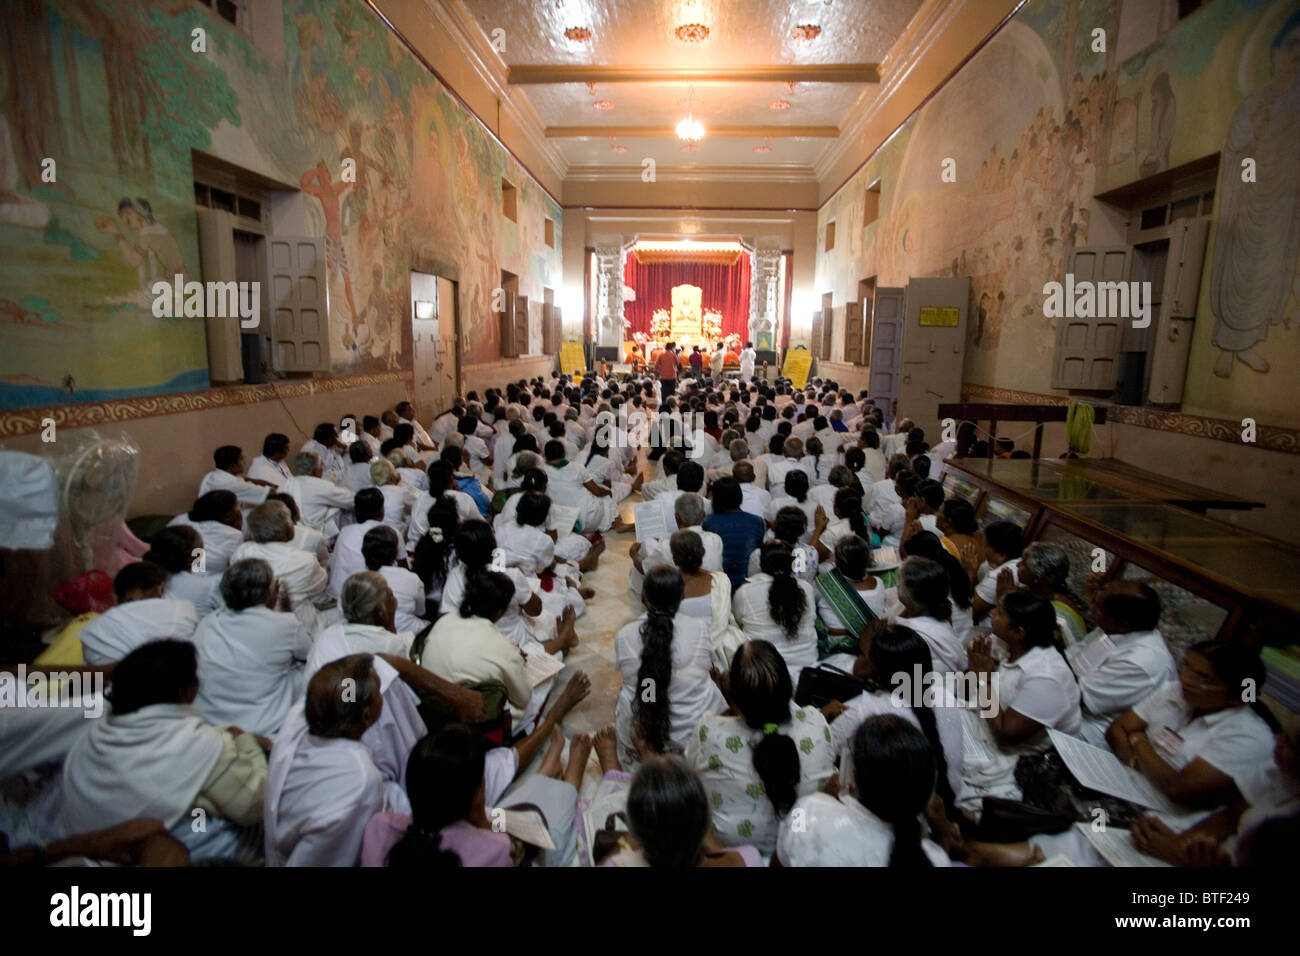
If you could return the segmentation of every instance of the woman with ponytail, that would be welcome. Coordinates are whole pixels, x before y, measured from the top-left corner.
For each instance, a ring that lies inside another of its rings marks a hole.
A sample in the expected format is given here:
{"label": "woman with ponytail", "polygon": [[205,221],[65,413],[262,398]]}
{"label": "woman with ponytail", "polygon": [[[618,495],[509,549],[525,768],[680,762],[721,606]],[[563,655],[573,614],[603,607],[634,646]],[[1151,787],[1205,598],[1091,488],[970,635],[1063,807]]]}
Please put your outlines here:
{"label": "woman with ponytail", "polygon": [[783,658],[772,643],[762,640],[748,642],[736,650],[730,665],[728,688],[730,699],[738,715],[708,715],[703,718],[686,749],[687,760],[700,776],[711,799],[714,830],[720,842],[728,846],[753,845],[767,857],[775,848],[780,821],[787,815],[799,796],[815,793],[834,771],[834,754],[828,722],[816,708],[792,708],[793,685]]}
{"label": "woman with ponytail", "polygon": [[863,512],[862,499],[855,488],[843,488],[836,492],[833,502],[834,520],[827,520],[824,513],[815,523],[813,537],[810,542],[817,551],[823,571],[829,571],[832,565],[836,544],[844,538],[855,535],[868,542],[872,540],[870,530]]}
{"label": "woman with ponytail", "polygon": [[794,554],[785,544],[770,542],[760,548],[760,572],[750,577],[733,597],[733,613],[747,640],[767,640],[776,647],[794,674],[804,666],[815,664],[817,660],[817,645],[815,596],[811,584],[795,575]]}
{"label": "woman with ponytail", "polygon": [[785,507],[798,507],[807,517],[807,529],[800,538],[801,543],[809,544],[819,506],[809,495],[810,484],[808,476],[804,471],[796,468],[786,473],[783,482],[784,494],[774,493],[771,501],[768,506],[766,518],[769,525],[773,525],[780,510]]}
{"label": "woman with ponytail", "polygon": [[[799,799],[791,816],[782,823],[776,855],[782,865],[800,867],[832,867],[836,866],[914,868],[950,865],[945,852],[925,836],[921,815],[933,796],[936,774],[932,747],[925,735],[904,718],[896,715],[879,715],[864,721],[853,736],[852,759],[855,777],[859,782],[855,796],[844,792],[837,798],[821,792]],[[793,827],[797,812],[800,828]]]}
{"label": "woman with ponytail", "polygon": [[456,502],[443,498],[437,500],[427,511],[428,530],[421,536],[414,550],[413,569],[424,585],[426,596],[426,605],[430,608],[439,607],[447,577],[455,563],[454,538],[460,523],[459,513]]}
{"label": "woman with ponytail", "polygon": [[726,703],[710,676],[712,648],[708,621],[679,613],[684,591],[683,577],[675,567],[659,565],[648,570],[642,586],[643,616],[621,628],[614,640],[616,662],[624,682],[615,706],[615,723],[621,764],[626,770],[636,766],[642,753],[661,753],[683,749],[703,715],[723,711]]}
{"label": "woman with ponytail", "polygon": [[934,561],[942,567],[947,575],[952,629],[960,641],[967,642],[972,636],[972,611],[973,589],[961,561],[946,547],[938,536],[928,531],[921,531],[905,539],[900,546],[900,552],[903,557],[918,557]]}
{"label": "woman with ponytail", "polygon": [[958,704],[950,690],[945,688],[943,674],[934,671],[930,648],[915,631],[901,624],[882,624],[871,633],[865,655],[866,665],[861,674],[868,681],[868,690],[845,704],[843,711],[831,725],[834,750],[840,760],[842,784],[852,780],[851,746],[858,727],[869,718],[883,714],[892,714],[903,717],[923,732],[934,753],[937,774],[936,791],[944,803],[949,819],[957,819],[954,807],[956,794],[960,792],[963,742]]}

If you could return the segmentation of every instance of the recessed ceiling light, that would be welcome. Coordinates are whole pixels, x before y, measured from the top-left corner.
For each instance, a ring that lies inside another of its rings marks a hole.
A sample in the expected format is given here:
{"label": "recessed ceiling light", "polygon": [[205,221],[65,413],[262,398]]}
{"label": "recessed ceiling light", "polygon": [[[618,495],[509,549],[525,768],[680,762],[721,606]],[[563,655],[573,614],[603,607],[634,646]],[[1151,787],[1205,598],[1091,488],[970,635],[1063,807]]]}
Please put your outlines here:
{"label": "recessed ceiling light", "polygon": [[822,29],[819,25],[811,24],[803,24],[795,27],[792,31],[792,39],[809,41],[814,40],[821,34]]}
{"label": "recessed ceiling light", "polygon": [[691,152],[691,153],[700,151],[700,147],[698,144],[688,143],[681,147],[681,152]]}
{"label": "recessed ceiling light", "polygon": [[593,108],[599,111],[609,111],[615,109],[615,104],[609,100],[600,100],[593,103]]}
{"label": "recessed ceiling light", "polygon": [[590,29],[583,27],[571,27],[565,30],[565,37],[571,41],[576,42],[586,42],[590,40],[592,35]]}
{"label": "recessed ceiling light", "polygon": [[688,23],[677,26],[675,34],[680,41],[690,43],[702,42],[710,36],[710,28],[703,23]]}
{"label": "recessed ceiling light", "polygon": [[787,101],[782,99],[775,99],[769,105],[770,110],[779,111],[789,109],[791,104]]}

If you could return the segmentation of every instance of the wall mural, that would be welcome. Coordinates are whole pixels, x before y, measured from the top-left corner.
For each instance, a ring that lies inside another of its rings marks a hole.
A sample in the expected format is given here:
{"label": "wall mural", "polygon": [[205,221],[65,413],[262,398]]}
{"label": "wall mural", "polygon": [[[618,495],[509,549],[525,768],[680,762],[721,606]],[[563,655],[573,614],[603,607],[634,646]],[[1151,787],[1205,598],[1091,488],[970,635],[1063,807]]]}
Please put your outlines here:
{"label": "wall mural", "polygon": [[[13,5],[0,25],[0,242],[0,316],[6,348],[0,351],[0,406],[15,408],[166,394],[204,388],[208,385],[204,319],[154,317],[150,287],[157,278],[200,278],[191,150],[199,150],[302,191],[306,233],[325,239],[333,373],[360,374],[412,368],[407,275],[415,255],[442,262],[458,272],[465,365],[499,359],[499,327],[487,309],[503,268],[519,275],[520,292],[541,303],[543,287],[560,283],[560,209],[364,5],[352,0],[284,0],[284,49],[260,50],[236,29],[189,0],[123,5],[103,0],[55,0]],[[502,178],[518,187],[518,225],[500,215]],[[207,53],[191,51],[191,30],[207,31]],[[542,243],[545,218],[556,220],[555,249]],[[55,159],[55,182],[42,181],[43,160]],[[343,177],[343,160],[355,161],[355,177]]]}
{"label": "wall mural", "polygon": [[[974,303],[964,378],[971,384],[1045,394],[1050,388],[1056,328],[1043,314],[1042,285],[1061,278],[1068,248],[1088,243],[1095,194],[1214,153],[1223,154],[1184,401],[1184,411],[1227,418],[1251,415],[1279,426],[1300,424],[1293,398],[1297,352],[1290,321],[1300,308],[1300,136],[1300,4],[1292,0],[1219,0],[1184,20],[1162,24],[1163,35],[1123,63],[1115,63],[1122,4],[1117,0],[1032,0],[820,211],[816,292],[833,290],[836,303],[857,299],[858,280],[875,274],[880,286],[905,285],[910,276],[971,275]],[[865,191],[878,180],[882,183],[879,219],[862,228]],[[1255,157],[1260,171],[1257,184],[1240,183],[1241,158]],[[1092,30],[1102,28],[1110,39],[1106,55],[1091,51]],[[823,253],[825,223],[835,220],[839,239],[831,253]],[[955,159],[957,182],[942,182],[941,162]],[[1260,376],[1271,364],[1293,374]]]}

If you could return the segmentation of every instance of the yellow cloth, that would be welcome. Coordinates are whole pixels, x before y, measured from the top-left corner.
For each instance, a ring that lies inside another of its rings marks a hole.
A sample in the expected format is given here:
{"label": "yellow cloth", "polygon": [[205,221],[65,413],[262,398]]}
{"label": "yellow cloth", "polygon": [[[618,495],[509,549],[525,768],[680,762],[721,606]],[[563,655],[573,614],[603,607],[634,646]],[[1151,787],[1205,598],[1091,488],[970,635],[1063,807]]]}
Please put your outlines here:
{"label": "yellow cloth", "polygon": [[52,644],[35,659],[34,664],[44,667],[67,667],[84,666],[84,659],[79,635],[81,630],[99,615],[94,612],[88,612],[77,617],[68,623]]}

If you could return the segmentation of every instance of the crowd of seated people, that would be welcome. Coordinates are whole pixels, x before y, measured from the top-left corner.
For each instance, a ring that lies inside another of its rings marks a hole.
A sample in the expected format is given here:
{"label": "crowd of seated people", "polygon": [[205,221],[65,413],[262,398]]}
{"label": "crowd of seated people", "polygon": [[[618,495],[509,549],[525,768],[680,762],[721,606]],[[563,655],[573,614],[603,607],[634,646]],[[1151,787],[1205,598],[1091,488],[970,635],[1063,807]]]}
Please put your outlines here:
{"label": "crowd of seated people", "polygon": [[[590,374],[577,383],[558,375],[467,394],[423,425],[411,403],[317,425],[303,444],[269,433],[251,465],[238,445],[216,447],[190,507],[150,538],[148,552],[115,575],[115,605],[79,629],[85,672],[108,680],[102,717],[76,726],[37,715],[0,726],[0,743],[21,732],[25,743],[0,755],[0,779],[27,778],[36,797],[0,802],[7,864],[42,863],[55,854],[134,862],[360,866],[867,866],[1024,865],[1062,856],[1079,865],[1106,862],[1071,823],[1073,778],[1053,755],[1053,733],[1106,749],[1186,813],[1160,816],[1130,806],[1119,820],[1136,850],[1181,865],[1266,863],[1294,844],[1300,789],[1296,725],[1284,730],[1254,696],[1266,679],[1257,652],[1210,639],[1176,656],[1161,633],[1162,599],[1150,585],[1118,576],[1084,578],[1065,549],[1005,520],[981,526],[969,501],[946,493],[940,480],[952,443],[932,449],[920,428],[831,383],[696,378],[665,390],[652,374]],[[559,679],[591,601],[627,603],[632,613],[614,636],[610,726],[566,739],[560,724],[593,687],[583,670]],[[631,542],[627,595],[598,594],[590,582],[613,535],[632,535],[628,502],[653,502],[656,530]]]}

